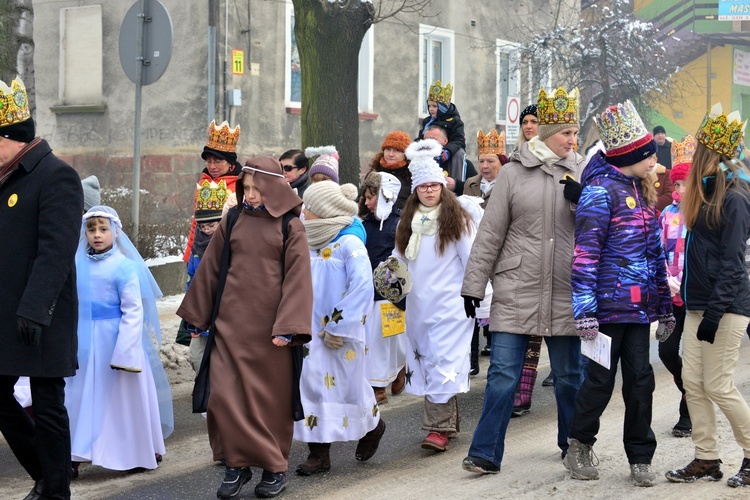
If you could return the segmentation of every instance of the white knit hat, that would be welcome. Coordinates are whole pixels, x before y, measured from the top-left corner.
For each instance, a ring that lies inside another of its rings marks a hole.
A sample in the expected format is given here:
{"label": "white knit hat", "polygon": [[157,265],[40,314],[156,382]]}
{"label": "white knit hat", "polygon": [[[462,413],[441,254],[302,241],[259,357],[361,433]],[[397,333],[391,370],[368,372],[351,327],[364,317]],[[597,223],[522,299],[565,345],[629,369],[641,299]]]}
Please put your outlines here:
{"label": "white knit hat", "polygon": [[424,139],[410,144],[405,151],[406,157],[410,160],[409,169],[412,175],[412,181],[411,192],[413,193],[417,186],[428,183],[435,182],[447,186],[446,176],[435,159],[442,153],[442,147],[439,142],[434,139]]}
{"label": "white knit hat", "polygon": [[308,174],[310,178],[316,173],[320,173],[327,176],[336,183],[340,183],[338,174],[339,168],[339,154],[334,146],[325,146],[323,147],[309,147],[305,149],[305,156],[309,158],[317,156],[309,170]]}
{"label": "white knit hat", "polygon": [[380,186],[375,214],[380,222],[380,229],[382,230],[384,221],[390,216],[394,204],[397,199],[401,186],[400,180],[390,173],[384,172],[376,172],[375,174],[380,176]]}
{"label": "white knit hat", "polygon": [[311,184],[305,191],[303,197],[305,208],[322,219],[330,218],[340,216],[355,216],[358,211],[358,206],[355,200],[358,194],[357,189],[353,184],[345,184],[340,186],[334,182],[328,180]]}
{"label": "white knit hat", "polygon": [[81,180],[84,199],[84,210],[87,211],[92,207],[101,204],[100,188],[100,184],[98,179],[94,174]]}

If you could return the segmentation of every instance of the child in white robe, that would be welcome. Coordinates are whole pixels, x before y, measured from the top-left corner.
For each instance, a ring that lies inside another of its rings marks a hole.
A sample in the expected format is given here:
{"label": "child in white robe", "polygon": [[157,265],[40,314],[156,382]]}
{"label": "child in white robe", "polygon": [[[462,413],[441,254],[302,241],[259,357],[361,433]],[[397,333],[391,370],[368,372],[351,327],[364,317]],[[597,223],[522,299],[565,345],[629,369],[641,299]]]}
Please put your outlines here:
{"label": "child in white robe", "polygon": [[137,251],[122,230],[122,224],[114,209],[104,206],[94,206],[84,215],[79,246],[76,256],[77,286],[79,301],[78,356],[79,367],[75,376],[66,379],[66,405],[70,420],[73,475],[77,476],[79,462],[89,462],[109,469],[136,472],[155,468],[165,452],[164,440],[173,430],[173,418],[170,389],[167,378],[151,336],[160,342],[160,330],[155,299],[162,296],[160,290]]}

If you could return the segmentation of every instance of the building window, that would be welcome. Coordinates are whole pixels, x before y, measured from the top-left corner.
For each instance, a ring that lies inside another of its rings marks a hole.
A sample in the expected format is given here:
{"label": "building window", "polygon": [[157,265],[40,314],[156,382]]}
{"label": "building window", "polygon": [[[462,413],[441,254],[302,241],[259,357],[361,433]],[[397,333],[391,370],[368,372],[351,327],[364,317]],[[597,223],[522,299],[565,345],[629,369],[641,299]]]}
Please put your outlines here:
{"label": "building window", "polygon": [[[286,53],[285,76],[285,98],[287,107],[296,108],[301,107],[301,70],[298,50],[294,30],[294,9],[291,2],[286,3]],[[373,111],[374,49],[374,29],[372,25],[365,35],[360,48],[359,58],[358,87],[358,105],[359,111],[369,113]]]}
{"label": "building window", "polygon": [[103,49],[102,26],[102,10],[100,4],[83,7],[60,8],[59,71],[59,106],[70,107],[103,106]]}
{"label": "building window", "polygon": [[[429,94],[429,86],[439,79],[443,85],[450,83],[455,87],[454,76],[454,35],[453,31],[426,25],[420,25],[420,49],[419,54],[420,66],[420,88],[418,109],[420,114],[425,117],[428,113],[426,100]],[[454,92],[453,102],[456,101]]]}
{"label": "building window", "polygon": [[505,125],[507,106],[509,97],[520,97],[520,50],[518,44],[511,42],[500,40],[496,40],[496,60],[497,68],[496,79],[497,83],[496,88],[496,122],[501,125]]}
{"label": "building window", "polygon": [[532,103],[536,103],[538,99],[538,94],[541,89],[551,89],[551,69],[548,57],[545,56],[542,60],[535,60],[533,59],[529,61],[529,66],[528,99],[529,104]]}

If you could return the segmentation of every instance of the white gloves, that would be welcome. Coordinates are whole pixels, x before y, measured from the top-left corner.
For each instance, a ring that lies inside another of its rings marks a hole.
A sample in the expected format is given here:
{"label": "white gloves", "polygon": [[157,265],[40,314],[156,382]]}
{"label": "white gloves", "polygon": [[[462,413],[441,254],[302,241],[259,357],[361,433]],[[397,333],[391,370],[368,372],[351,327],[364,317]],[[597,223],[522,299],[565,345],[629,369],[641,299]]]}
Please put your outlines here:
{"label": "white gloves", "polygon": [[678,278],[673,276],[669,276],[668,279],[668,283],[670,290],[671,295],[674,296],[678,295],[680,291],[681,282]]}

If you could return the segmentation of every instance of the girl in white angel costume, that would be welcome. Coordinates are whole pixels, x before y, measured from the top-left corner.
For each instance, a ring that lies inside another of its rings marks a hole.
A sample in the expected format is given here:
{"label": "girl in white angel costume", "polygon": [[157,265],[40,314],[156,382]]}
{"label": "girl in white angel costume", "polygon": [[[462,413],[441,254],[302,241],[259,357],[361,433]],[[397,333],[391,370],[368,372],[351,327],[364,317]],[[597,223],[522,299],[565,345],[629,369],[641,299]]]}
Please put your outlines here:
{"label": "girl in white angel costume", "polygon": [[79,367],[75,376],[66,379],[66,406],[70,417],[71,451],[75,478],[79,462],[89,462],[109,469],[135,471],[155,469],[165,451],[164,440],[173,431],[173,414],[168,380],[152,338],[160,343],[161,335],[155,299],[163,296],[140,255],[123,231],[121,222],[115,210],[105,206],[94,206],[84,216],[76,258],[77,288],[79,301],[78,352]]}

